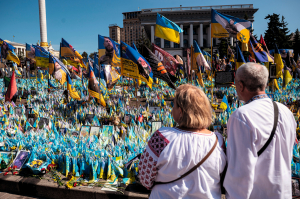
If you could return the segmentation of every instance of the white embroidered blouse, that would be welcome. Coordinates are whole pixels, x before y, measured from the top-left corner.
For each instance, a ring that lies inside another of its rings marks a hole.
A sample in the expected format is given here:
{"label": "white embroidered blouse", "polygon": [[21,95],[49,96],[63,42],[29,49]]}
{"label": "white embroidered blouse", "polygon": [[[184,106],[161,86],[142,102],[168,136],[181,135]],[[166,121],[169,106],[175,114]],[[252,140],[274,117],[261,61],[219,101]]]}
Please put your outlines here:
{"label": "white embroidered blouse", "polygon": [[200,162],[212,148],[216,140],[216,134],[218,137],[218,145],[208,159],[198,168],[187,176],[173,183],[157,185],[153,187],[150,197],[154,199],[165,198],[221,198],[220,176],[223,171],[226,164],[226,156],[224,152],[225,144],[222,136],[218,133],[204,134],[181,130],[176,128],[163,127],[154,133],[149,141],[145,150],[141,157],[139,164],[139,174],[140,182],[149,190],[155,181],[164,182],[168,182],[178,178]]}

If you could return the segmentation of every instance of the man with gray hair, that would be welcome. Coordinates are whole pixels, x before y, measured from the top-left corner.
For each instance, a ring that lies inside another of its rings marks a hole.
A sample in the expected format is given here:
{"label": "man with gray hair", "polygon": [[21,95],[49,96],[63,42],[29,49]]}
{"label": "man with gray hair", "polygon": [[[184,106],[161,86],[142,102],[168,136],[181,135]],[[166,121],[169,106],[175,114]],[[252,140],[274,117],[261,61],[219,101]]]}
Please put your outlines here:
{"label": "man with gray hair", "polygon": [[291,165],[293,146],[296,136],[296,123],[293,115],[288,108],[281,104],[273,101],[266,95],[265,91],[268,79],[268,71],[266,67],[262,65],[254,63],[246,63],[238,68],[235,79],[236,92],[240,100],[244,101],[245,105],[237,109],[230,117],[227,126],[227,149],[228,167],[224,182],[224,186],[227,192],[227,199],[246,199],[250,198],[257,199],[263,199],[270,198],[274,199],[279,198],[283,199],[288,198],[292,198],[291,175]]}

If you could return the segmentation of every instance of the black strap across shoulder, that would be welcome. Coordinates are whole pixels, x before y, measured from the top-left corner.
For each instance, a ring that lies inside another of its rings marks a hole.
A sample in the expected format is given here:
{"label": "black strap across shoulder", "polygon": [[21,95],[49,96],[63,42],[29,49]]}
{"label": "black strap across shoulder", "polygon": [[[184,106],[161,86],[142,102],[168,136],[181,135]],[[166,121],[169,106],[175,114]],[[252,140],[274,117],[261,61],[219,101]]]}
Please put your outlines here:
{"label": "black strap across shoulder", "polygon": [[212,148],[211,149],[203,159],[196,165],[187,172],[178,178],[174,180],[167,182],[158,182],[154,181],[154,183],[151,188],[152,189],[155,185],[160,184],[168,184],[174,182],[183,178],[188,175],[194,171],[201,165],[205,162],[212,153],[216,147],[218,142],[218,138],[216,134],[216,140]]}
{"label": "black strap across shoulder", "polygon": [[271,142],[273,138],[274,137],[278,122],[278,104],[277,106],[276,102],[273,101],[274,111],[274,121],[273,128],[271,134],[269,138],[263,147],[259,150],[257,154],[259,155],[257,156],[260,156],[268,146]]}

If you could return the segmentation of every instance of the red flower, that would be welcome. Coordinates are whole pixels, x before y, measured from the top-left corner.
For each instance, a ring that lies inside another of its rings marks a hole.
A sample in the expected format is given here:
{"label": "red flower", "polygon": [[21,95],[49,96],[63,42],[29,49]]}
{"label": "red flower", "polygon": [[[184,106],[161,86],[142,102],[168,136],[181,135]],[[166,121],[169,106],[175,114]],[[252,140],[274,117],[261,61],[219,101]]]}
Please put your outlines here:
{"label": "red flower", "polygon": [[17,175],[19,173],[16,171],[12,173],[14,174],[12,175]]}
{"label": "red flower", "polygon": [[13,169],[16,169],[18,167],[15,165],[14,164]]}
{"label": "red flower", "polygon": [[77,186],[77,182],[74,182],[73,186],[76,187]]}
{"label": "red flower", "polygon": [[10,167],[9,166],[8,171],[12,171],[12,168]]}
{"label": "red flower", "polygon": [[5,176],[9,173],[7,172],[5,172],[4,175]]}

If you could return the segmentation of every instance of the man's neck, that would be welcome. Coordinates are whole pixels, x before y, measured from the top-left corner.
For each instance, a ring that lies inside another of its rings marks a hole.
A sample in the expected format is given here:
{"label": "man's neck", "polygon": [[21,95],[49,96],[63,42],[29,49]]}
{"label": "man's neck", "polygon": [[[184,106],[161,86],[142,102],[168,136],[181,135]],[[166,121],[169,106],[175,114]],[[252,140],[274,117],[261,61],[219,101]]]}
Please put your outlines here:
{"label": "man's neck", "polygon": [[253,98],[254,96],[266,94],[265,91],[260,91],[256,92],[252,92],[248,94],[249,95],[245,97],[244,100],[246,102],[247,102]]}

